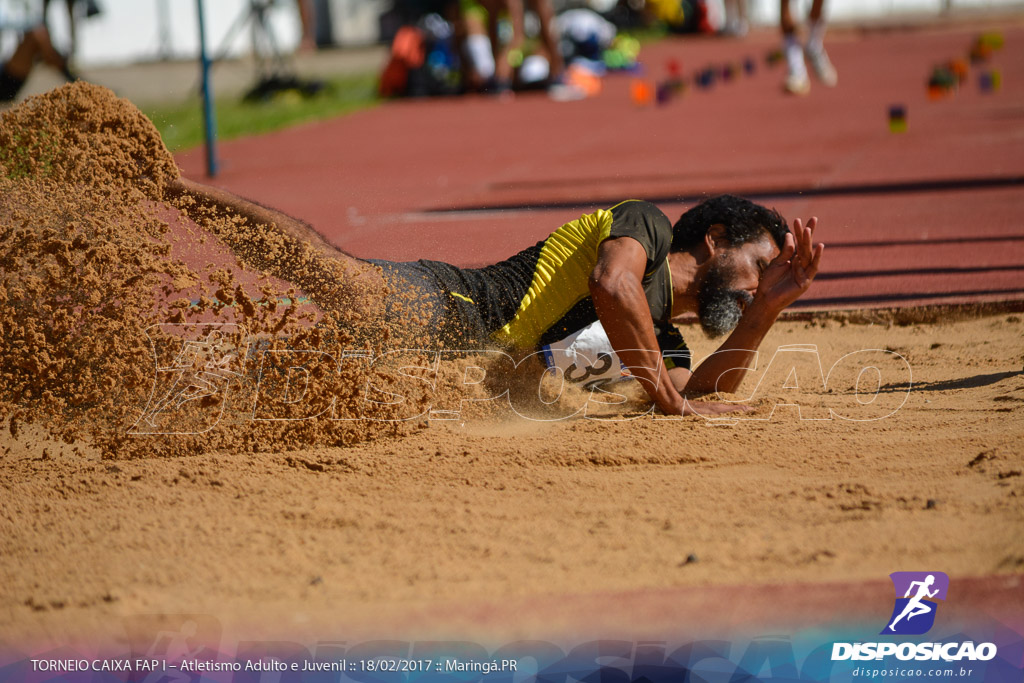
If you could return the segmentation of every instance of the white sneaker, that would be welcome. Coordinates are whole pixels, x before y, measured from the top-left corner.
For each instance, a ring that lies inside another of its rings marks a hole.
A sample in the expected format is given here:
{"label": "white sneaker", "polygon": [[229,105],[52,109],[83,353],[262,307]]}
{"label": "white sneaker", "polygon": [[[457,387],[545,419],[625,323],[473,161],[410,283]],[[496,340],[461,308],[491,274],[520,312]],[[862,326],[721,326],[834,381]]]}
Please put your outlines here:
{"label": "white sneaker", "polygon": [[788,93],[801,96],[809,94],[811,87],[810,81],[806,73],[801,74],[790,72],[783,84],[783,89]]}
{"label": "white sneaker", "polygon": [[806,49],[806,55],[808,60],[818,79],[827,87],[835,87],[837,84],[837,72],[830,61],[826,51],[822,48],[820,49]]}
{"label": "white sneaker", "polygon": [[583,89],[576,85],[563,83],[553,83],[547,87],[547,93],[550,99],[557,102],[568,102],[581,100],[586,98],[587,94]]}

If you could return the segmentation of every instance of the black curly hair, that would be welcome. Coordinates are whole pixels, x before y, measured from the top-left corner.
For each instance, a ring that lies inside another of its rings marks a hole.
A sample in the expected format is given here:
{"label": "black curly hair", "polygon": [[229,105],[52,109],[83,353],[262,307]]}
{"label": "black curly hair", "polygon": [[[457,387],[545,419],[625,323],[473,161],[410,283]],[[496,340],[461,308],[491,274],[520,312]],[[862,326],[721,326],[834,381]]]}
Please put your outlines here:
{"label": "black curly hair", "polygon": [[782,248],[789,230],[785,218],[778,212],[733,195],[723,194],[706,200],[683,213],[673,228],[672,252],[688,249],[703,240],[709,228],[716,224],[724,224],[726,236],[732,246],[738,246],[759,239],[766,233],[772,238],[778,247]]}

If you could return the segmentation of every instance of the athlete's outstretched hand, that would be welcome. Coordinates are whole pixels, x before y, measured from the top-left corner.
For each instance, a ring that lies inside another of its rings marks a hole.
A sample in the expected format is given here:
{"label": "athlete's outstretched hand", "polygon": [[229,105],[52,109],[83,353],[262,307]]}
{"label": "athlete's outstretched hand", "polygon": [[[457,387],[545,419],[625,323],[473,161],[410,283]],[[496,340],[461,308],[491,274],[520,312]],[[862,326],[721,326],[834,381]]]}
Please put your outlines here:
{"label": "athlete's outstretched hand", "polygon": [[778,313],[790,305],[806,292],[817,273],[824,248],[824,243],[812,243],[814,230],[817,226],[817,217],[811,217],[805,227],[799,218],[794,220],[792,232],[786,236],[785,242],[779,254],[769,265],[762,276],[755,297],[755,301],[759,299],[771,312]]}

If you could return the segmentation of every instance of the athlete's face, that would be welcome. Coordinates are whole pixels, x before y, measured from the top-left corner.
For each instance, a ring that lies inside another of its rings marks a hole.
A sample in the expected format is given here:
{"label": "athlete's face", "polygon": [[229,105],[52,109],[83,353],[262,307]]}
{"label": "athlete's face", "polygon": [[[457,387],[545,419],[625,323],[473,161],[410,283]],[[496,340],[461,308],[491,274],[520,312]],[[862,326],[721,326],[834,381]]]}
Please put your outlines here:
{"label": "athlete's face", "polygon": [[767,236],[762,239],[747,243],[738,247],[730,247],[716,253],[701,285],[698,297],[698,318],[706,334],[710,337],[719,337],[733,330],[738,323],[747,304],[751,302],[763,272],[779,252],[773,241]]}

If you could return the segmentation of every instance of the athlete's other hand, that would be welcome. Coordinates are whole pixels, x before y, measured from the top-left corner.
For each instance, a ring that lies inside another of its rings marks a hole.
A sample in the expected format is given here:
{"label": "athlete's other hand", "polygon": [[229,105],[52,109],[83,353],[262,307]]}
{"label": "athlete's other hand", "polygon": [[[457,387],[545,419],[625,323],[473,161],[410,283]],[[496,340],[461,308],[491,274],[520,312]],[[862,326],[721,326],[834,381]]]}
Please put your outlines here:
{"label": "athlete's other hand", "polygon": [[817,226],[817,217],[811,217],[805,226],[799,218],[794,220],[792,232],[786,236],[784,244],[779,254],[769,265],[762,276],[754,300],[759,301],[774,313],[780,312],[790,305],[806,292],[818,271],[824,247],[823,243],[812,243],[813,233]]}

